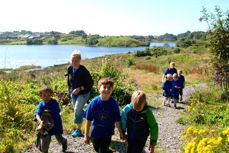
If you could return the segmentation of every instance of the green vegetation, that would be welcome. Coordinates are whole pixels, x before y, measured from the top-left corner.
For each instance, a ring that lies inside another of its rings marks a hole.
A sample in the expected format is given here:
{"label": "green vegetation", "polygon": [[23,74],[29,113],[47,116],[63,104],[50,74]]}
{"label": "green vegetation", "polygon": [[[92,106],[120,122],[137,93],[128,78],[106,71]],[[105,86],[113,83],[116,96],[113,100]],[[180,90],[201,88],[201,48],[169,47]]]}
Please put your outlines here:
{"label": "green vegetation", "polygon": [[125,37],[127,36],[123,36],[115,37],[114,36],[110,37],[100,38],[98,41],[98,46],[116,47],[122,46],[125,47],[130,47],[145,46],[149,46],[149,43],[143,42],[140,41],[133,38]]}
{"label": "green vegetation", "polygon": [[228,104],[229,100],[228,96],[229,84],[228,78],[229,74],[229,50],[228,46],[229,40],[229,12],[227,12],[224,17],[220,9],[216,7],[215,14],[209,15],[205,9],[202,11],[204,15],[200,18],[201,22],[203,20],[207,22],[209,26],[208,38],[209,48],[213,56],[211,56],[212,66],[215,72],[214,80],[215,86],[208,83],[209,89],[203,89],[197,92],[191,97],[188,108],[177,122],[189,126],[186,131],[185,135],[182,136],[181,139],[186,141],[186,145],[184,147],[184,151],[188,153],[191,152],[196,152],[200,153],[209,152],[219,153],[224,152],[229,152],[229,106]]}

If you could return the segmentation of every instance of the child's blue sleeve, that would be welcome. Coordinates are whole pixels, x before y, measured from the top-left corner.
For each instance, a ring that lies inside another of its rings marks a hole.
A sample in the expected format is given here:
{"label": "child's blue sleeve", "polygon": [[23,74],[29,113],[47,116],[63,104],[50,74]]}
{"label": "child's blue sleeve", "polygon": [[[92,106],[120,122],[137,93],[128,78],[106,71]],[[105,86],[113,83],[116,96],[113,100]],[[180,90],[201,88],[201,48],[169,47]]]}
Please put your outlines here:
{"label": "child's blue sleeve", "polygon": [[114,120],[115,122],[119,122],[120,120],[120,111],[118,103],[115,101],[115,107],[114,105],[115,110],[114,108],[115,112],[115,116]]}
{"label": "child's blue sleeve", "polygon": [[42,102],[40,102],[37,107],[35,114],[34,113],[35,116],[38,115],[40,116],[42,113],[42,109],[43,107]]}
{"label": "child's blue sleeve", "polygon": [[162,89],[165,90],[165,82],[163,82],[162,85]]}
{"label": "child's blue sleeve", "polygon": [[84,116],[87,120],[92,121],[93,119],[93,100],[87,107],[86,111],[85,112],[85,116]]}
{"label": "child's blue sleeve", "polygon": [[126,105],[122,111],[121,118],[121,127],[123,131],[126,131],[126,127],[127,117],[128,112],[132,109],[132,104],[127,104],[129,105]]}

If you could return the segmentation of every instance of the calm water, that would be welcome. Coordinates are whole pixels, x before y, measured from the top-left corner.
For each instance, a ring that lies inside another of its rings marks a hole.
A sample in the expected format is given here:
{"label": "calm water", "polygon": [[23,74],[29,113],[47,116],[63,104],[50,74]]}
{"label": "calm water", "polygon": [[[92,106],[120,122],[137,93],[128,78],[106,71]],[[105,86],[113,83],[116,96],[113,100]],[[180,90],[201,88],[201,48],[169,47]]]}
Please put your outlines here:
{"label": "calm water", "polygon": [[[143,50],[146,48],[144,47],[122,48],[118,47],[109,48],[107,47],[91,47],[87,46],[67,45],[0,45],[0,68],[16,68],[25,65],[34,65],[44,67],[67,63],[69,62],[71,52],[75,49],[77,49],[81,51],[82,57],[83,59],[87,58],[91,58],[98,57],[111,54],[133,52],[137,50]],[[151,47],[153,47],[153,44],[151,44]]]}

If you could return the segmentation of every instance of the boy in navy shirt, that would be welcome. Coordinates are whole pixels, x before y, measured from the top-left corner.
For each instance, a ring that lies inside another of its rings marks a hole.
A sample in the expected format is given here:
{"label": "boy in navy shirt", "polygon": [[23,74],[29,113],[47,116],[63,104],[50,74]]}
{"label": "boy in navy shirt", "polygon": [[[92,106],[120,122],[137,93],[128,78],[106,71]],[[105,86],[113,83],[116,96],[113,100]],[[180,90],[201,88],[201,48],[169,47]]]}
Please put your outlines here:
{"label": "boy in navy shirt", "polygon": [[171,96],[172,84],[172,80],[173,78],[171,74],[167,74],[166,76],[166,80],[164,80],[164,82],[162,84],[163,94],[161,94],[165,97],[164,102],[164,106],[169,106],[170,108]]}
{"label": "boy in navy shirt", "polygon": [[[36,145],[42,153],[48,153],[49,145],[51,141],[51,136],[54,135],[59,143],[62,144],[62,151],[65,152],[67,148],[67,139],[66,139],[62,136],[63,132],[62,122],[61,120],[59,103],[54,99],[53,100],[52,95],[53,91],[50,88],[46,87],[44,87],[44,88],[40,90],[40,96],[42,100],[38,105],[35,114],[36,119],[39,125],[37,129],[40,134],[38,132],[38,138],[36,144]],[[47,123],[47,121],[44,117],[46,113],[47,117],[49,116],[48,114],[50,114],[49,121]],[[52,123],[54,123],[54,126],[51,126]],[[49,127],[48,129],[46,128]],[[48,131],[43,131],[46,130]]]}
{"label": "boy in navy shirt", "polygon": [[[118,104],[114,98],[111,95],[113,87],[113,81],[109,78],[101,78],[98,84],[98,89],[100,93],[100,95],[96,97],[91,101],[86,110],[85,115],[86,120],[84,142],[89,145],[90,139],[91,139],[94,148],[96,152],[103,153],[110,153],[113,151],[109,150],[109,146],[111,142],[111,138],[114,133],[114,130],[115,126],[116,126],[120,134],[120,138],[124,140],[123,134],[121,130],[120,119],[120,112]],[[92,128],[91,135],[89,138],[89,132],[91,125],[91,121],[92,123]]]}
{"label": "boy in navy shirt", "polygon": [[178,102],[179,98],[179,92],[182,87],[182,83],[178,80],[178,76],[175,72],[175,74],[173,74],[172,89],[172,96],[174,104],[174,108],[176,108],[176,103]]}
{"label": "boy in navy shirt", "polygon": [[182,74],[182,70],[178,70],[178,78],[179,82],[183,85],[182,86],[179,91],[180,98],[179,101],[182,102],[183,90],[185,86],[185,78]]}

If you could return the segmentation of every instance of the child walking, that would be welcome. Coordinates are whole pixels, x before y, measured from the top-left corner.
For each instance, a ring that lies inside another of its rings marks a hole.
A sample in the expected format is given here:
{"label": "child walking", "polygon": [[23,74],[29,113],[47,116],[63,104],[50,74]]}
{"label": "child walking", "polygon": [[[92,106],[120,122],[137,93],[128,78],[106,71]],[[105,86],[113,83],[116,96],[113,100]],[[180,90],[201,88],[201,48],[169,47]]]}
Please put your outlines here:
{"label": "child walking", "polygon": [[53,91],[49,88],[45,87],[40,90],[40,96],[42,100],[43,101],[40,101],[37,107],[35,114],[36,119],[39,125],[38,126],[37,130],[38,132],[36,146],[42,153],[48,153],[49,146],[51,141],[51,136],[54,135],[59,143],[62,144],[62,150],[64,153],[67,149],[67,139],[66,139],[62,136],[63,132],[62,123],[60,113],[60,109],[59,104],[56,100],[52,98]]}
{"label": "child walking", "polygon": [[164,82],[162,84],[163,94],[161,94],[165,97],[164,100],[164,106],[169,106],[170,108],[171,103],[170,105],[171,101],[171,96],[172,84],[172,80],[173,78],[171,74],[167,74],[166,76],[166,80],[164,80]]}
{"label": "child walking", "polygon": [[123,132],[127,131],[128,149],[127,153],[142,153],[143,150],[149,134],[150,134],[150,142],[149,149],[150,153],[154,153],[154,148],[157,142],[158,136],[158,125],[153,114],[151,109],[147,106],[146,97],[145,93],[140,90],[138,90],[133,93],[131,100],[131,103],[125,106],[122,112],[121,119],[121,124]]}
{"label": "child walking", "polygon": [[180,99],[179,97],[179,102],[182,102],[183,98],[183,90],[185,86],[185,77],[181,74],[183,73],[182,70],[178,70],[178,80],[182,85],[182,86],[179,91]]}
{"label": "child walking", "polygon": [[[101,153],[109,153],[113,152],[109,149],[109,146],[111,142],[111,138],[114,133],[114,129],[116,125],[120,135],[120,139],[124,139],[121,129],[120,120],[120,112],[118,104],[115,99],[111,97],[111,95],[113,87],[113,81],[109,78],[103,78],[101,79],[100,79],[98,84],[98,88],[100,95],[96,97],[91,101],[86,110],[85,115],[86,120],[85,129],[85,133],[84,140],[86,144],[89,144],[90,140],[92,141],[95,151]],[[90,137],[89,135],[89,130],[91,126],[92,123],[92,129]]]}
{"label": "child walking", "polygon": [[176,105],[179,99],[179,92],[182,87],[182,85],[180,81],[178,80],[178,76],[175,72],[175,74],[173,74],[172,89],[172,96],[174,104],[174,108],[178,108],[177,107]]}

